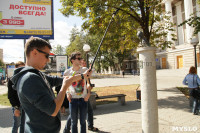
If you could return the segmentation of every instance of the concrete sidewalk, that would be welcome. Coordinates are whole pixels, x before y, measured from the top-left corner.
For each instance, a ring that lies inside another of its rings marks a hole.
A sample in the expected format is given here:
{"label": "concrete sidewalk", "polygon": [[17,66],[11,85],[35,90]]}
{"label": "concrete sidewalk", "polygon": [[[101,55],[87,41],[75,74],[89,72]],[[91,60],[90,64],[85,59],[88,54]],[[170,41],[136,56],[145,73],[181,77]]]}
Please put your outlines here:
{"label": "concrete sidewalk", "polygon": [[[165,70],[163,71],[157,71],[157,82],[159,113],[159,133],[172,133],[177,132],[175,133],[181,132],[179,133],[187,132],[200,133],[200,127],[199,125],[200,121],[199,116],[193,115],[190,110],[189,105],[188,99],[179,91],[174,87],[179,86],[183,86],[182,81],[185,75],[185,72],[181,75],[170,71]],[[141,103],[136,101],[127,102],[126,106],[121,106],[116,103],[115,104],[99,105],[95,111],[94,109],[94,126],[99,128],[101,133],[141,133],[142,131],[141,122],[142,124],[141,117]],[[139,76],[130,76],[132,75],[126,76],[125,74],[125,78],[120,78],[98,79],[92,79],[92,83],[95,83],[96,87],[111,86],[123,85],[128,84],[139,84]],[[11,132],[12,122],[12,115],[10,107],[6,107],[0,106],[0,132],[4,133]],[[66,122],[67,116],[63,116],[62,118],[62,122],[61,133],[63,130],[64,126]],[[3,88],[0,86],[0,90]]]}

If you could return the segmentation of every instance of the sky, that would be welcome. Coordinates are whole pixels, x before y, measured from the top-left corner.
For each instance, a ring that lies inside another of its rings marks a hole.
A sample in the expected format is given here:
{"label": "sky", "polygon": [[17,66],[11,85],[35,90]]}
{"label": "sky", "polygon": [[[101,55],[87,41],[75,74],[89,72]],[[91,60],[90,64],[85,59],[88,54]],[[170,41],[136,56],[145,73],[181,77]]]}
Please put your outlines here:
{"label": "sky", "polygon": [[[61,8],[61,2],[60,4],[59,0],[55,0],[54,3],[54,40],[50,40],[50,42],[52,46],[57,46],[55,45],[59,44],[65,47],[65,46],[69,45],[69,35],[72,28],[76,25],[77,29],[81,29],[81,25],[83,22],[81,18],[79,17],[74,16],[66,17],[57,10]],[[7,63],[15,62],[20,61],[24,61],[24,41],[21,39],[0,39],[0,48],[4,49],[3,50],[3,61]]]}

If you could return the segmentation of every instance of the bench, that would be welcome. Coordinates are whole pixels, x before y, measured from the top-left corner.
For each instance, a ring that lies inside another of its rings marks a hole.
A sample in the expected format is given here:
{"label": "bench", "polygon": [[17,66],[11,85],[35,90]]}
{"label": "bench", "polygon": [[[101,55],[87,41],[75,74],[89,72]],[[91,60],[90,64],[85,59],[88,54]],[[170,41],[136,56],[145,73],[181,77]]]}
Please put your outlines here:
{"label": "bench", "polygon": [[103,96],[98,96],[97,98],[95,93],[93,93],[92,95],[91,93],[90,102],[94,110],[96,107],[96,100],[102,99],[113,98],[117,97],[118,99],[118,103],[122,105],[125,105],[125,96],[127,95],[122,94],[118,94]]}

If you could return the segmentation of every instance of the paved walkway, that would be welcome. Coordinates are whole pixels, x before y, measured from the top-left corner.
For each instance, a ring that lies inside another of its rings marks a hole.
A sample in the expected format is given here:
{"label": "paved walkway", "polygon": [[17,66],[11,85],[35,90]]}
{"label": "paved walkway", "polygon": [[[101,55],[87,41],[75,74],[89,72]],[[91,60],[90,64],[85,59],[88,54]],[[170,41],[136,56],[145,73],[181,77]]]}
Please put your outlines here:
{"label": "paved walkway", "polygon": [[[179,91],[174,87],[178,86],[182,86],[182,81],[184,76],[186,72],[176,72],[168,70],[162,70],[164,71],[159,70],[157,73],[157,82],[159,113],[159,132],[162,133],[175,133],[173,132],[179,133],[188,132],[200,133],[200,127],[199,125],[200,121],[199,116],[195,116],[191,113],[189,108],[188,99]],[[99,128],[101,133],[142,133],[141,120],[141,106],[140,102],[133,101],[131,102],[127,102],[126,106],[121,106],[116,103],[115,104],[99,105],[95,111],[94,109],[94,115],[95,119],[94,120],[95,126]],[[93,79],[92,78],[92,82],[95,83],[96,87],[111,86],[131,84],[139,84],[139,76],[125,76],[125,78]],[[11,107],[4,107],[0,106],[0,132],[4,133],[11,132],[12,121],[11,112]],[[61,131],[62,133],[67,117],[67,116],[62,117],[62,124]],[[0,86],[0,93],[6,91],[1,91],[7,88]]]}

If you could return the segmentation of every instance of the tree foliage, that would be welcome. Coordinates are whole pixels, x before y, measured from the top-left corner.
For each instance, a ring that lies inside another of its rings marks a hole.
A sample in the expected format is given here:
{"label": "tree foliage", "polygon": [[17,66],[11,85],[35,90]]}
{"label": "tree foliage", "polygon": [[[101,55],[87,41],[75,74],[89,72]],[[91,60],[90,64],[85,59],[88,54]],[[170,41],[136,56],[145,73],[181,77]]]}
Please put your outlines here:
{"label": "tree foliage", "polygon": [[167,30],[171,28],[170,26],[166,27],[166,25],[159,25],[160,22],[163,21],[164,15],[161,15],[162,11],[161,0],[100,0],[61,0],[62,6],[61,12],[66,16],[72,15],[76,15],[82,17],[84,21],[83,26],[82,24],[83,29],[87,29],[90,34],[94,34],[103,35],[104,32],[111,18],[113,12],[115,12],[118,8],[119,12],[116,15],[114,19],[104,40],[104,45],[103,50],[106,47],[112,48],[115,45],[122,54],[124,50],[130,50],[134,47],[137,47],[140,42],[136,34],[138,30],[143,31],[144,35],[147,40],[152,46],[156,46],[164,48],[168,46],[172,43],[167,41],[166,42],[165,38],[167,34]]}
{"label": "tree foliage", "polygon": [[86,42],[85,40],[85,36],[83,32],[78,30],[78,29],[75,25],[71,31],[70,36],[70,43],[67,47],[66,49],[66,53],[69,57],[70,56],[72,52],[78,51],[82,53],[84,52],[83,50],[83,46]]}
{"label": "tree foliage", "polygon": [[58,44],[59,45],[53,46],[52,52],[57,55],[64,55],[65,53],[65,48],[63,46]]}
{"label": "tree foliage", "polygon": [[[67,46],[66,53],[70,56],[72,52],[76,51],[80,51],[82,54],[83,58],[87,59],[86,58],[86,55],[84,51],[83,50],[83,46],[86,42],[90,47],[90,53],[89,51],[90,62],[90,64],[96,54],[99,44],[102,38],[101,36],[103,35],[99,34],[96,34],[94,35],[88,32],[84,34],[74,27],[71,32],[70,37],[71,38],[75,38],[71,40],[69,45]],[[110,47],[107,45],[105,45],[99,52],[96,59],[95,65],[95,71],[96,69],[99,73],[101,70],[101,68],[108,69],[109,66],[115,70],[119,70],[121,68],[124,58],[131,54],[129,53],[131,52],[127,51],[120,52],[119,47],[119,45],[114,45],[111,47]],[[105,58],[100,58],[103,56]],[[76,34],[73,32],[76,31]],[[118,64],[117,66],[115,65]]]}
{"label": "tree foliage", "polygon": [[4,67],[5,64],[4,63],[0,58],[0,68]]}

